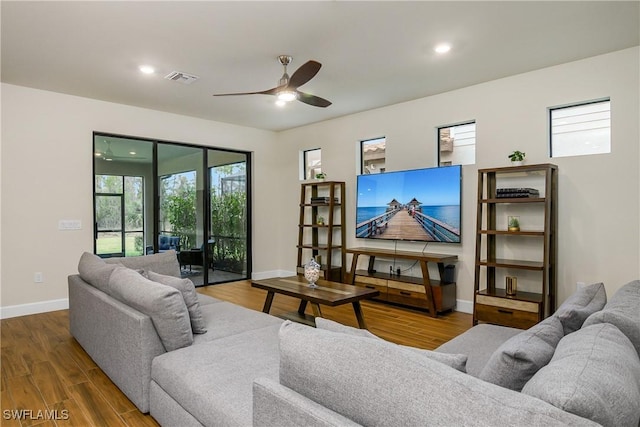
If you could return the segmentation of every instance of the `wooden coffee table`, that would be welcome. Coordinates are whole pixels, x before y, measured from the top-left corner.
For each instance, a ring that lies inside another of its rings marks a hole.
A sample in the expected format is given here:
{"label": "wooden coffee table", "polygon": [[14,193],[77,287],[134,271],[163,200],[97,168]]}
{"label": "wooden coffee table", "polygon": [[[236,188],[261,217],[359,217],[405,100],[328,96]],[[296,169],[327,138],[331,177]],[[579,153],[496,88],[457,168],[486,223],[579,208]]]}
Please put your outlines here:
{"label": "wooden coffee table", "polygon": [[316,288],[310,288],[307,281],[301,275],[281,278],[273,278],[261,280],[252,280],[252,287],[263,289],[267,291],[263,312],[269,313],[275,293],[282,294],[301,299],[298,311],[292,316],[287,314],[285,318],[313,325],[313,317],[304,314],[308,302],[310,303],[315,317],[322,317],[320,305],[336,306],[351,303],[353,307],[360,329],[366,329],[366,325],[360,304],[360,300],[372,298],[379,295],[379,291],[372,289],[319,279]]}

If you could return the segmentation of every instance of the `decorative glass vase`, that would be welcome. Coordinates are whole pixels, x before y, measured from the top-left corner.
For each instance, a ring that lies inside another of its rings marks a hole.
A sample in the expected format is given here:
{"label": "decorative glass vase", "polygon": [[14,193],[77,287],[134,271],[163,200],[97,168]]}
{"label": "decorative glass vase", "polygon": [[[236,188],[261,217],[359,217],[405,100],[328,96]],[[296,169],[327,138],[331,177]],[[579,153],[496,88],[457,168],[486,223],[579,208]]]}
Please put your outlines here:
{"label": "decorative glass vase", "polygon": [[309,288],[316,288],[317,284],[316,283],[320,276],[320,265],[312,258],[305,266],[304,271],[304,275],[305,279],[309,282]]}

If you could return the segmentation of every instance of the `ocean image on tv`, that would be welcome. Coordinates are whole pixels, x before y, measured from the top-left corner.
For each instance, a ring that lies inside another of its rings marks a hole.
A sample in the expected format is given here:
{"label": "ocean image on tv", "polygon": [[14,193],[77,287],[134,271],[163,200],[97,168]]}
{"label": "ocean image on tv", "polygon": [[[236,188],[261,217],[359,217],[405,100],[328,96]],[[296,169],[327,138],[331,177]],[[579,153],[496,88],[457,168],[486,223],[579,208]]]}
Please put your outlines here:
{"label": "ocean image on tv", "polygon": [[460,243],[460,228],[461,170],[460,166],[452,166],[359,176],[356,209],[356,237],[380,239],[426,241],[456,243]]}

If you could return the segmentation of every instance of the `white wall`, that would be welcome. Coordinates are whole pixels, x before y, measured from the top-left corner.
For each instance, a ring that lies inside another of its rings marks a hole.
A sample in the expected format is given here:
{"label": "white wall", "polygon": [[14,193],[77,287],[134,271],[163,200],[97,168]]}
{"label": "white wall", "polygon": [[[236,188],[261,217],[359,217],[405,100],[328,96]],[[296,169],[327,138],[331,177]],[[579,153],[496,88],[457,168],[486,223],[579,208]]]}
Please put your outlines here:
{"label": "white wall", "polygon": [[[67,275],[76,271],[80,253],[92,250],[92,131],[96,131],[253,151],[253,242],[254,274],[266,275],[295,270],[299,195],[299,150],[321,147],[323,169],[331,179],[347,181],[347,224],[348,246],[373,244],[353,237],[355,189],[358,140],[387,136],[387,170],[436,166],[436,126],[475,119],[477,123],[477,163],[463,167],[462,245],[429,244],[427,251],[458,254],[458,298],[461,308],[468,309],[473,293],[474,243],[477,168],[508,165],[507,154],[516,148],[527,153],[528,163],[556,162],[560,170],[558,256],[559,300],[563,300],[574,290],[576,281],[604,281],[609,295],[628,281],[640,277],[639,91],[639,48],[634,48],[412,101],[278,133],[258,130],[99,101],[2,84],[1,207],[1,316],[15,315],[27,304],[26,310],[62,308],[67,296]],[[546,107],[610,96],[612,103],[612,154],[548,159]],[[82,231],[57,231],[59,219],[82,219]],[[398,249],[422,250],[423,244],[398,242]],[[45,283],[33,283],[33,272],[43,272]],[[393,248],[393,242],[375,242],[376,246]]]}
{"label": "white wall", "polygon": [[[275,151],[276,134],[270,132],[50,92],[1,84],[2,122],[1,190],[2,194],[1,303],[3,317],[41,309],[62,308],[66,304],[68,275],[77,271],[77,262],[83,251],[93,251],[92,205],[92,132],[97,131],[196,144],[214,147],[226,147],[253,152],[253,198],[254,272],[265,274],[280,265],[278,254],[272,250],[273,237],[278,235],[279,224],[268,220],[273,216],[270,196],[277,155]],[[58,231],[58,222],[62,219],[78,219],[82,221],[82,229],[77,231]],[[43,272],[44,283],[34,284],[34,272]]]}
{"label": "white wall", "polygon": [[[294,269],[298,194],[298,150],[318,147],[322,148],[322,165],[329,178],[347,181],[347,227],[348,246],[369,246],[393,248],[394,242],[367,241],[354,238],[355,195],[358,141],[375,136],[386,136],[387,171],[436,166],[436,127],[475,119],[477,124],[476,164],[463,166],[462,245],[429,244],[426,251],[451,253],[459,256],[457,277],[459,305],[469,308],[473,293],[477,168],[508,166],[507,154],[516,149],[527,152],[527,163],[554,163],[559,166],[558,295],[560,303],[575,290],[577,281],[590,282],[603,281],[610,295],[627,282],[640,276],[639,221],[640,187],[638,169],[639,159],[639,48],[633,48],[609,54],[498,80],[434,96],[286,131],[280,134],[283,206],[283,231],[288,233],[280,242],[286,268]],[[612,105],[612,154],[549,159],[547,107],[610,96]],[[422,250],[424,243],[398,243],[398,249]]]}

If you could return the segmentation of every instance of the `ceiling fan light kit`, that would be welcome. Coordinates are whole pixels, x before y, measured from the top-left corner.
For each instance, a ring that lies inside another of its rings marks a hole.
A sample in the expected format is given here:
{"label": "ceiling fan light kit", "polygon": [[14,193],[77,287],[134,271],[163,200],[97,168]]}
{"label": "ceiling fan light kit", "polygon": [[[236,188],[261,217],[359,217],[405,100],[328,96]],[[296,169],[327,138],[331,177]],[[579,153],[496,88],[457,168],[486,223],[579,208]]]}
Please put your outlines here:
{"label": "ceiling fan light kit", "polygon": [[318,61],[311,60],[300,66],[290,77],[287,72],[287,66],[292,62],[292,57],[287,55],[282,55],[278,56],[279,63],[283,66],[284,71],[277,87],[265,91],[219,94],[213,94],[216,96],[255,95],[253,94],[275,95],[277,98],[276,105],[281,106],[296,99],[308,105],[325,108],[331,105],[330,101],[317,96],[299,91],[298,87],[302,86],[312,79],[318,72],[322,66]]}

